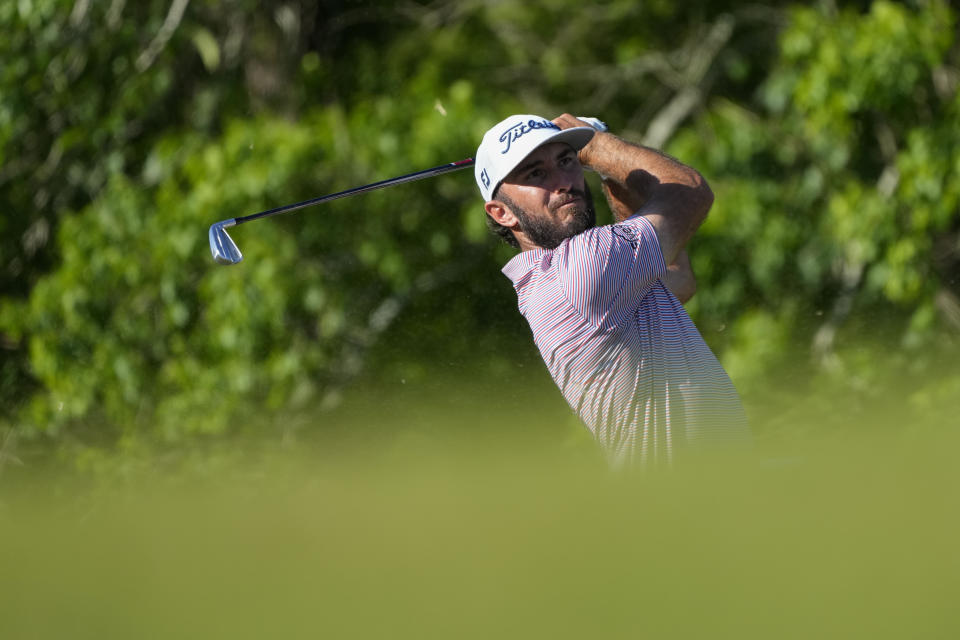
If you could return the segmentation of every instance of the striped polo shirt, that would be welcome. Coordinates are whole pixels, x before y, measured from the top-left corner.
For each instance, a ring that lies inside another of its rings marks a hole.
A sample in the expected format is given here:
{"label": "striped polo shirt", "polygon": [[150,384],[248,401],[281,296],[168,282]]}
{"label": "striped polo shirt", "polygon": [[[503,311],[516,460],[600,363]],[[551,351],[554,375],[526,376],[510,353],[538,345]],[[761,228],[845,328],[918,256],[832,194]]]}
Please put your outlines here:
{"label": "striped polo shirt", "polygon": [[745,414],[733,384],[680,303],[661,281],[667,270],[654,228],[643,216],[635,216],[618,224],[591,228],[562,242],[556,249],[534,249],[517,254],[503,269],[517,290],[519,310],[530,324],[535,342],[555,382],[615,465],[637,462],[643,464],[670,463],[681,450],[749,441]]}

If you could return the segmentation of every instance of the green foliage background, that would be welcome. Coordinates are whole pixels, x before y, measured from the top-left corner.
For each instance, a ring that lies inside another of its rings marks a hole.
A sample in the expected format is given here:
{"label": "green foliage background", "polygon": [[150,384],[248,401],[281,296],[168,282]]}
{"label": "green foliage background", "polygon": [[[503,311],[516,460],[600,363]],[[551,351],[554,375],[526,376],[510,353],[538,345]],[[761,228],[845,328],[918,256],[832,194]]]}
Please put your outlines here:
{"label": "green foliage background", "polygon": [[373,193],[234,230],[247,259],[237,267],[214,266],[206,245],[206,229],[216,221],[469,157],[486,128],[510,112],[598,115],[625,137],[662,148],[702,171],[718,194],[712,214],[690,248],[700,289],[688,309],[742,391],[759,433],[774,433],[800,410],[827,426],[849,420],[859,407],[880,403],[899,427],[921,418],[954,424],[960,377],[954,365],[960,332],[960,54],[956,10],[942,0],[744,4],[732,2],[481,2],[330,2],[21,0],[0,6],[0,336],[0,419],[19,440],[76,454],[146,441],[172,444],[302,421],[322,430],[324,412],[344,401],[376,403],[376,389],[462,378],[458,393],[497,398],[542,390],[543,371],[500,267],[511,255],[485,232],[478,194],[468,171]]}

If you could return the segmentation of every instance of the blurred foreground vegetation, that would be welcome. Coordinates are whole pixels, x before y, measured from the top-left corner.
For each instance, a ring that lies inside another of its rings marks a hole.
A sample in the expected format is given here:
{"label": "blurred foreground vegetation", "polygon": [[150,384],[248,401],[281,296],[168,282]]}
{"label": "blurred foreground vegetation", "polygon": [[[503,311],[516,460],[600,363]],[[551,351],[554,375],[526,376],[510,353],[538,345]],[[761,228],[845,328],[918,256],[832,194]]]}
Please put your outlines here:
{"label": "blurred foreground vegetation", "polygon": [[500,2],[286,2],[155,0],[135,3],[32,0],[0,3],[0,414],[4,462],[36,464],[50,451],[81,469],[115,450],[134,458],[143,447],[189,450],[250,432],[283,439],[336,428],[338,410],[368,410],[382,440],[399,437],[386,396],[407,397],[409,405],[459,403],[464,413],[507,407],[494,434],[528,428],[516,399],[544,396],[553,420],[567,430],[569,417],[535,352],[508,281],[498,271],[511,253],[486,234],[478,195],[469,171],[357,197],[233,231],[247,259],[234,268],[211,262],[205,231],[214,222],[471,156],[484,130],[509,112],[598,115],[623,136],[662,148],[701,170],[718,195],[710,218],[690,248],[700,287],[688,310],[741,389],[760,441],[795,429],[875,431],[880,415],[895,430],[926,424],[955,430],[960,326],[960,54],[956,10],[943,0],[742,4],[733,2]]}
{"label": "blurred foreground vegetation", "polygon": [[315,638],[583,638],[955,638],[960,629],[956,608],[960,577],[957,435],[932,424],[882,434],[864,423],[862,432],[764,443],[748,454],[688,459],[674,468],[611,474],[602,461],[574,442],[558,447],[554,424],[526,423],[542,435],[450,433],[464,416],[406,405],[393,419],[419,421],[418,437],[384,446],[351,429],[368,423],[369,415],[335,420],[345,430],[285,448],[278,444],[177,459],[176,474],[159,461],[92,486],[58,473],[0,484],[0,614],[4,638]]}

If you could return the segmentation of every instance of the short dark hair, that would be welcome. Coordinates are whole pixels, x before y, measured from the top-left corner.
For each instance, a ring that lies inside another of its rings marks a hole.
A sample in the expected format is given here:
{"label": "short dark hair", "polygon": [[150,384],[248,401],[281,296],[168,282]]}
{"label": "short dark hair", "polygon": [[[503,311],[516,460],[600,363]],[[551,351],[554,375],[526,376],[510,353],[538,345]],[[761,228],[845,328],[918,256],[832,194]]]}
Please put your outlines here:
{"label": "short dark hair", "polygon": [[[509,245],[515,248],[519,248],[520,246],[511,229],[496,222],[489,214],[485,214],[486,222],[488,229]],[[505,196],[500,196],[501,185],[498,185],[491,195],[491,200],[497,200],[506,201],[507,204],[512,206],[514,204]]]}

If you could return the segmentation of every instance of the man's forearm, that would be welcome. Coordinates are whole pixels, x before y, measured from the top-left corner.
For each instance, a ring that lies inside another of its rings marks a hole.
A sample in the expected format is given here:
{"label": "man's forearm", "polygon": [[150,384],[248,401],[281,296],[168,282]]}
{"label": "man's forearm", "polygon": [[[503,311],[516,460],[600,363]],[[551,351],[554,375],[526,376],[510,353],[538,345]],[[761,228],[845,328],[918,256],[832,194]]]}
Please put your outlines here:
{"label": "man's forearm", "polygon": [[[593,164],[585,165],[601,174],[603,190],[615,219],[619,222],[631,217],[641,208],[653,189],[664,181],[695,186],[703,180],[697,172],[658,151],[627,142],[610,135],[611,140],[599,139],[601,145],[589,159]],[[688,302],[696,292],[696,281],[687,251],[681,249],[663,277],[661,282],[683,303]],[[634,173],[638,164],[644,168],[646,175]]]}
{"label": "man's forearm", "polygon": [[[597,132],[586,146],[578,152],[581,165],[597,172],[604,178],[605,192],[618,219],[637,213],[644,216],[655,229],[664,260],[671,265],[705,218],[713,202],[713,193],[699,172],[656,150],[626,141],[606,132]],[[562,128],[585,126],[590,124],[569,114],[562,114],[553,121]]]}
{"label": "man's forearm", "polygon": [[584,166],[600,174],[617,199],[632,208],[634,212],[647,201],[658,187],[664,184],[677,184],[694,188],[705,187],[705,182],[699,172],[656,150],[624,140],[606,132],[598,132],[588,146],[581,151],[580,158]]}

